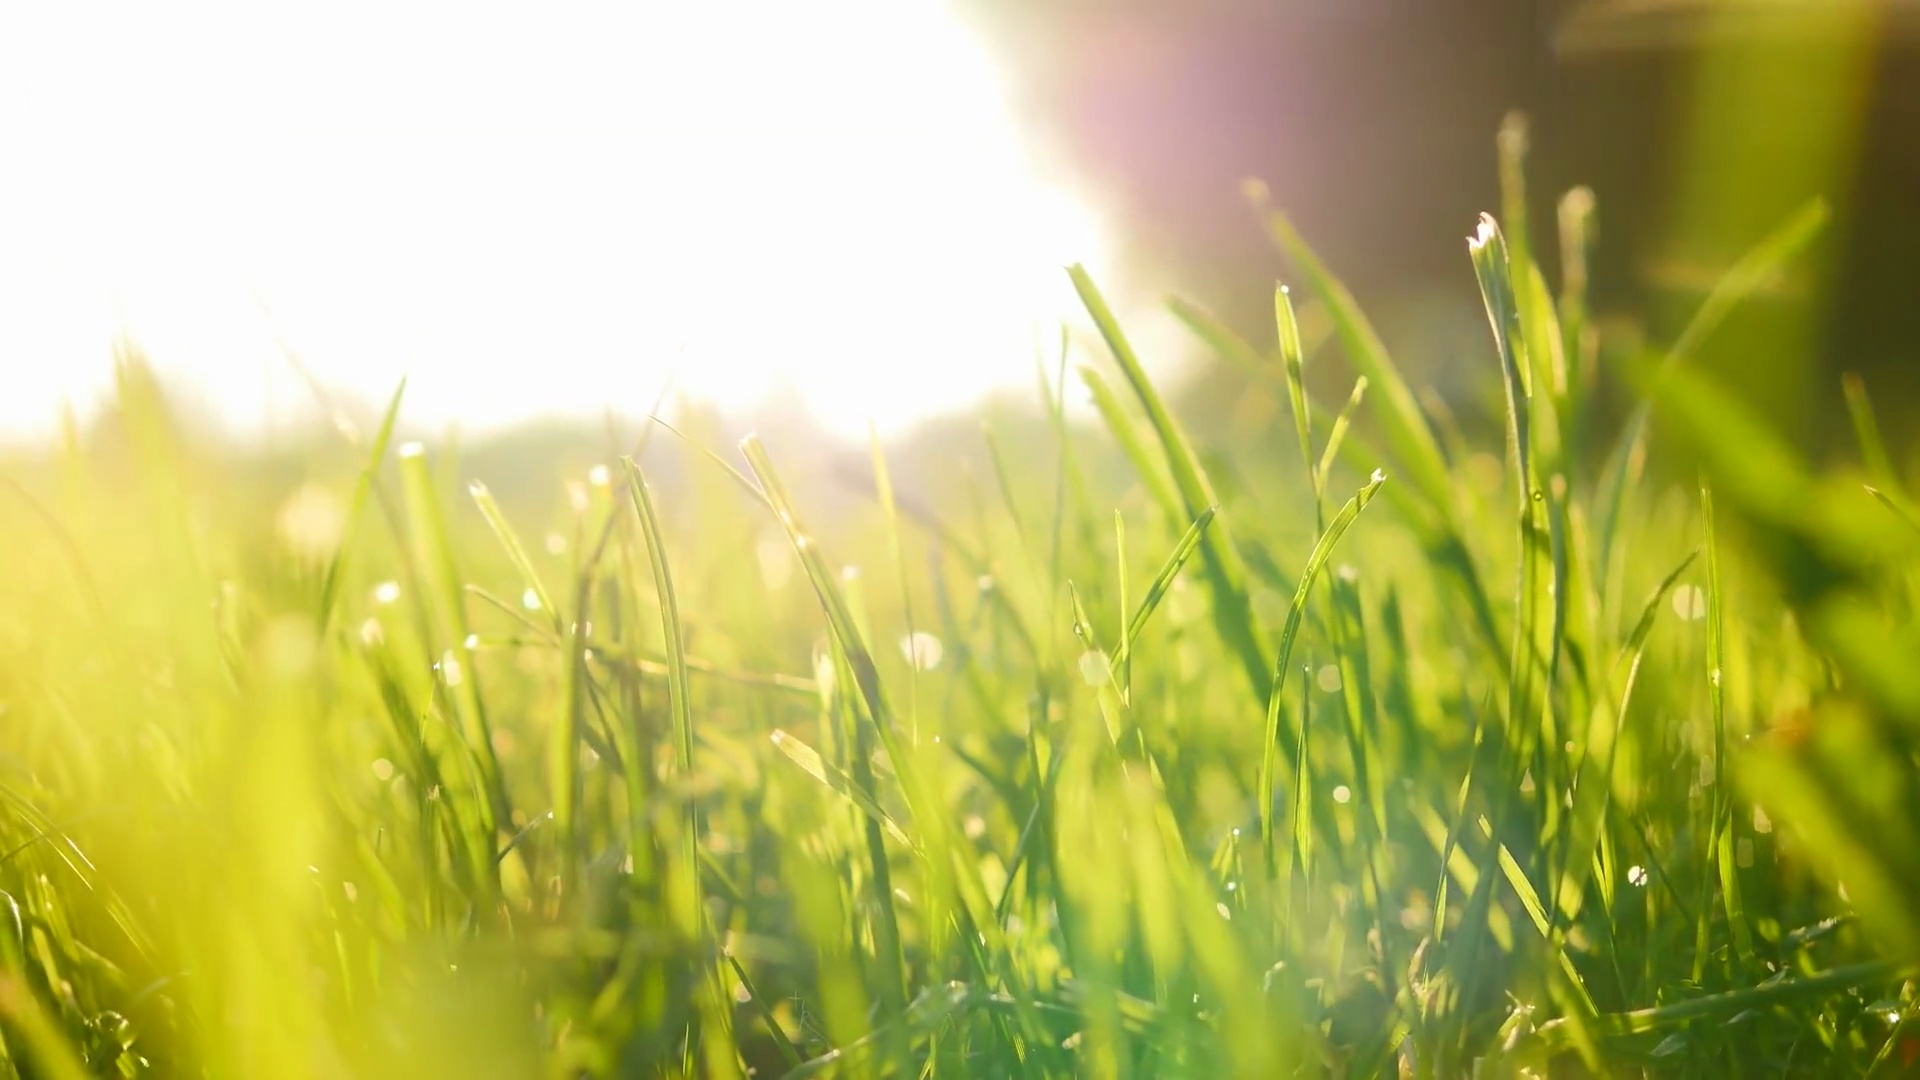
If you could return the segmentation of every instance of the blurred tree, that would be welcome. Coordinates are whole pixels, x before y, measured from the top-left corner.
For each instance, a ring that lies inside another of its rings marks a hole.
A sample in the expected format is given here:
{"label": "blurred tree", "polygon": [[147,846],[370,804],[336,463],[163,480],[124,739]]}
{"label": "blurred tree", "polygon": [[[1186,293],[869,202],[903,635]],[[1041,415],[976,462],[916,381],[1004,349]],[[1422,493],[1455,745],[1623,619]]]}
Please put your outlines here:
{"label": "blurred tree", "polygon": [[1592,282],[1602,312],[1646,312],[1650,339],[1668,342],[1720,272],[1791,210],[1817,194],[1837,211],[1820,258],[1725,332],[1706,364],[1749,365],[1758,344],[1779,370],[1739,370],[1770,412],[1806,437],[1841,429],[1837,371],[1860,368],[1888,409],[1920,406],[1920,378],[1904,361],[1920,336],[1920,215],[1920,3],[1816,0],[1716,4],[1705,0],[1494,0],[1457,4],[1220,0],[1185,3],[974,0],[966,9],[1005,59],[1020,103],[1047,145],[1114,211],[1125,250],[1251,333],[1271,337],[1266,280],[1280,268],[1236,193],[1241,178],[1259,176],[1366,304],[1414,378],[1444,382],[1461,311],[1478,314],[1461,242],[1477,211],[1498,206],[1492,133],[1509,108],[1531,114],[1530,200],[1544,268],[1556,279],[1552,203],[1574,183],[1596,190],[1601,231]]}

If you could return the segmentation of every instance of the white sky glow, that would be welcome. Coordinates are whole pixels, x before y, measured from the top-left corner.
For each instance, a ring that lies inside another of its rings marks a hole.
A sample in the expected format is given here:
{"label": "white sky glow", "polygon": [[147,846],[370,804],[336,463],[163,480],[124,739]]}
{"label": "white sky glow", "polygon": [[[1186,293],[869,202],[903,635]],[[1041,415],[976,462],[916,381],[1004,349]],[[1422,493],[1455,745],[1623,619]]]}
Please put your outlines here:
{"label": "white sky glow", "polygon": [[795,393],[833,429],[895,428],[1003,385],[1031,385],[1036,328],[1066,313],[1063,262],[1105,258],[1098,217],[1043,169],[1022,139],[985,50],[936,0],[808,0],[804,3],[641,0],[597,7],[390,4],[8,5],[0,22],[0,434],[49,429],[64,399],[85,410],[110,383],[110,342],[120,329],[242,431],[305,394],[274,343],[283,336],[322,380],[377,402],[407,373],[412,419],[487,427],[542,413],[645,409],[671,370],[684,390],[734,405]]}

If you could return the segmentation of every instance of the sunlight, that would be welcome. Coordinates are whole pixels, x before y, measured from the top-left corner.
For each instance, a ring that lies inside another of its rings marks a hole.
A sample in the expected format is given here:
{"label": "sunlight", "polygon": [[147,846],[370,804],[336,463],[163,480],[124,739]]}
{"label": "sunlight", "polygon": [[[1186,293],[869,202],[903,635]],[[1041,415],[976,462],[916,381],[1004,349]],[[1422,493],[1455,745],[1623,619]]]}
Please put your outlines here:
{"label": "sunlight", "polygon": [[110,383],[109,341],[121,327],[231,425],[254,432],[306,406],[306,393],[275,342],[284,340],[326,384],[379,400],[404,371],[414,419],[488,427],[547,412],[642,411],[671,372],[684,390],[731,405],[794,400],[834,430],[892,429],[1033,376],[1035,330],[1065,312],[1064,261],[1104,261],[1099,220],[1024,147],[997,74],[980,44],[935,0],[833,0],[823,3],[635,4],[531,22],[468,8],[267,13],[250,5],[89,12],[57,4],[0,16],[0,142],[13,166],[0,180],[0,432],[46,430],[64,399],[84,408]]}

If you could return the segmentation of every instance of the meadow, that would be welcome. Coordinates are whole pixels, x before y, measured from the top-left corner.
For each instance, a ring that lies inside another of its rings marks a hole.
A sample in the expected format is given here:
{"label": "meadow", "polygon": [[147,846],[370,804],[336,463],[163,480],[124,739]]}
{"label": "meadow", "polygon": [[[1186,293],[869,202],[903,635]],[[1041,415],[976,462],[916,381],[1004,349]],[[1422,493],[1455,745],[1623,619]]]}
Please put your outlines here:
{"label": "meadow", "polygon": [[[1069,271],[1087,314],[1038,365],[1033,446],[988,431],[971,481],[900,490],[877,440],[856,496],[791,471],[758,439],[723,446],[697,410],[673,410],[529,499],[500,500],[452,441],[404,441],[404,387],[376,425],[344,422],[292,470],[269,471],[198,436],[129,356],[110,432],[11,459],[0,491],[0,1058],[20,1076],[1321,1076],[1902,1075],[1920,1056],[1913,984],[1920,947],[1920,669],[1913,665],[1920,520],[1858,380],[1845,383],[1859,440],[1855,463],[1815,468],[1691,356],[1818,236],[1825,212],[1813,204],[1756,241],[1673,342],[1604,352],[1585,293],[1594,198],[1576,189],[1532,225],[1513,147],[1501,214],[1481,220],[1462,253],[1489,315],[1481,377],[1504,401],[1504,439],[1475,437],[1402,375],[1360,308],[1283,212],[1249,192],[1286,268],[1268,344],[1251,343],[1184,302],[1173,310],[1272,413],[1256,446],[1220,446],[1155,385],[1090,275]],[[1098,423],[1068,415],[1085,394]]]}

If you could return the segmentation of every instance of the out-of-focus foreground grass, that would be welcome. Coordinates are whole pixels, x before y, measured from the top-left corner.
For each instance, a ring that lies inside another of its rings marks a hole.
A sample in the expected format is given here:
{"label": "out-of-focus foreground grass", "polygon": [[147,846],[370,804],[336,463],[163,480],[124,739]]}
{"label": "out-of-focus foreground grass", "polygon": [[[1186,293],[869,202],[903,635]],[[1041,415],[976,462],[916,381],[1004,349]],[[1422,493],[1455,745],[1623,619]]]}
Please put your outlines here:
{"label": "out-of-focus foreground grass", "polygon": [[[1291,297],[1276,293],[1277,349],[1258,350],[1185,305],[1181,318],[1284,407],[1255,453],[1226,453],[1180,421],[1147,378],[1090,278],[1073,273],[1096,332],[1042,373],[1053,441],[1042,456],[998,450],[976,487],[895,500],[883,454],[873,455],[871,500],[829,516],[756,440],[731,453],[656,425],[631,457],[552,483],[551,516],[505,511],[449,448],[391,445],[392,420],[351,440],[358,467],[313,466],[306,495],[260,494],[248,462],[212,454],[174,422],[138,366],[124,368],[117,451],[57,455],[0,490],[0,1049],[21,1075],[567,1075],[1224,1076],[1635,1072],[1852,1074],[1909,1067],[1920,1049],[1908,976],[1920,954],[1920,671],[1914,622],[1917,517],[1854,385],[1862,470],[1818,476],[1687,356],[1818,231],[1817,206],[1758,242],[1670,347],[1602,371],[1583,291],[1591,196],[1561,202],[1557,266],[1539,267],[1517,192],[1468,244],[1490,318],[1484,372],[1505,390],[1507,444],[1475,445],[1412,393],[1349,296],[1277,211],[1262,218],[1333,333],[1312,359],[1362,376],[1349,399],[1311,400]],[[1628,386],[1640,403],[1624,425],[1600,422],[1600,386]],[[1698,483],[1647,466],[1650,445],[1699,462]],[[1105,425],[1068,423],[1059,402],[1085,387]],[[1108,461],[1131,471],[1117,496],[1091,480]]]}

